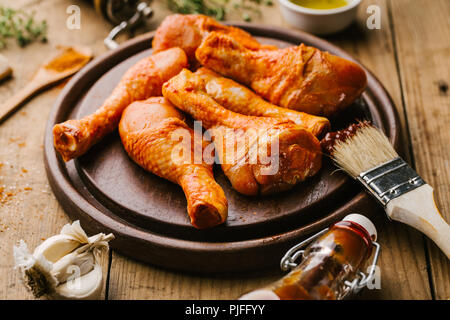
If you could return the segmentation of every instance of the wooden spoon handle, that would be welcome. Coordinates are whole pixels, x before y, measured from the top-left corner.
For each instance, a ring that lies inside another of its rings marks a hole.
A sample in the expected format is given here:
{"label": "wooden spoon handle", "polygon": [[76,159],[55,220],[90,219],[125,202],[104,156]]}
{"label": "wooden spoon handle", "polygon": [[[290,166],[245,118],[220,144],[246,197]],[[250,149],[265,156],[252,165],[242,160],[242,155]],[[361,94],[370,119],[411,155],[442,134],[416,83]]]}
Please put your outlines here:
{"label": "wooden spoon handle", "polygon": [[5,102],[0,105],[0,124],[10,116],[14,112],[26,101],[42,87],[33,82],[31,82],[15,94]]}
{"label": "wooden spoon handle", "polygon": [[426,184],[403,195],[390,201],[386,207],[386,211],[391,219],[407,224],[417,229],[426,235],[444,252],[448,259],[450,259],[450,225],[444,220],[436,206],[434,200],[432,187]]}

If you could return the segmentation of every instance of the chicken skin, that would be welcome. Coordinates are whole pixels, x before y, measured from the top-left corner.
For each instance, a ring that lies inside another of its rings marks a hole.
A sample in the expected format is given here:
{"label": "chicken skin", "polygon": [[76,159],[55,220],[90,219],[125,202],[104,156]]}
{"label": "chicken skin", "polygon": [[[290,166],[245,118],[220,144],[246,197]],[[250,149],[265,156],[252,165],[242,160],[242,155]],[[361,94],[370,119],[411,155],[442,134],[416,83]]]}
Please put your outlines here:
{"label": "chicken skin", "polygon": [[181,47],[186,53],[191,65],[196,65],[195,51],[203,40],[209,33],[214,31],[229,35],[247,49],[254,50],[262,48],[268,49],[269,48],[273,49],[277,47],[266,45],[262,45],[248,33],[241,29],[230,26],[223,25],[212,18],[204,15],[189,15],[175,14],[166,17],[156,31],[152,44],[154,52],[162,51],[174,47]]}
{"label": "chicken skin", "polygon": [[330,128],[330,123],[327,118],[315,116],[302,112],[276,106],[263,99],[245,86],[241,85],[230,79],[222,77],[218,74],[206,68],[202,67],[195,72],[205,83],[205,89],[207,94],[224,107],[234,112],[250,116],[273,117],[283,119],[288,119],[299,125],[304,127],[314,135],[321,138]]}
{"label": "chicken skin", "polygon": [[161,96],[161,90],[163,83],[178,73],[188,65],[187,58],[183,50],[177,48],[173,48],[150,56],[143,59],[138,62],[126,72],[119,83],[108,98],[96,112],[81,119],[71,120],[55,125],[53,129],[54,145],[57,150],[65,162],[82,155],[93,145],[99,141],[107,134],[116,129],[123,111],[132,102],[146,99],[153,96]]}
{"label": "chicken skin", "polygon": [[321,116],[332,116],[348,106],[362,93],[366,85],[366,75],[364,70],[355,63],[308,46],[303,45],[273,50],[250,50],[228,35],[212,31],[203,41],[196,51],[196,58],[202,65],[251,88],[265,99],[278,106]]}
{"label": "chicken skin", "polygon": [[[162,97],[153,97],[143,101],[135,102],[128,106],[123,113],[119,126],[119,132],[125,150],[136,163],[145,169],[157,175],[181,186],[187,198],[187,209],[192,225],[200,229],[209,228],[221,224],[226,220],[228,207],[224,192],[214,179],[211,165],[204,162],[194,163],[192,155],[194,150],[194,132],[183,120],[183,115]],[[186,138],[190,152],[179,153],[180,141],[181,136]]]}
{"label": "chicken skin", "polygon": [[189,114],[195,119],[202,122],[203,126],[212,137],[217,155],[223,170],[235,190],[246,195],[270,194],[290,189],[298,183],[316,174],[321,166],[321,151],[318,139],[308,131],[289,120],[266,117],[247,116],[227,110],[206,93],[200,77],[185,69],[163,85],[163,96],[172,102],[176,107]]}

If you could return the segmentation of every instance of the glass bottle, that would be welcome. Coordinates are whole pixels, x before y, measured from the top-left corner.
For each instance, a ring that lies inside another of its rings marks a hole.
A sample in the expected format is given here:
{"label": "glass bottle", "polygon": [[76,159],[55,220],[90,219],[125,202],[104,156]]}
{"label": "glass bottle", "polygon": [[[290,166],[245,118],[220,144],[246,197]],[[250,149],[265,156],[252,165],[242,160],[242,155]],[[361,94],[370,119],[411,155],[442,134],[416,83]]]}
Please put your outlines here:
{"label": "glass bottle", "polygon": [[347,215],[342,221],[337,222],[306,247],[303,253],[303,258],[300,264],[289,273],[281,279],[265,288],[251,292],[241,297],[242,300],[265,300],[269,299],[292,300],[331,300],[343,298],[349,289],[349,280],[355,279],[358,271],[371,255],[377,235],[375,227],[371,221],[364,216],[357,214]]}
{"label": "glass bottle", "polygon": [[137,5],[143,1],[135,0],[92,0],[96,11],[101,14],[110,22],[114,24],[119,24],[123,21],[128,21],[137,11]]}

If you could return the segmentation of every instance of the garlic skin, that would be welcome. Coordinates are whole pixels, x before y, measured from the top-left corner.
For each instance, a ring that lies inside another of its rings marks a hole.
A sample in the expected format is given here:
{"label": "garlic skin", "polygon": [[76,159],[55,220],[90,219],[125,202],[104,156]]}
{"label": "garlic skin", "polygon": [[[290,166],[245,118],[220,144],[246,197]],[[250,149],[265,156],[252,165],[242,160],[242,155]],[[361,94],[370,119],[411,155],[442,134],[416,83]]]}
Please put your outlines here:
{"label": "garlic skin", "polygon": [[79,220],[63,227],[60,234],[50,237],[38,246],[31,255],[24,241],[20,240],[19,245],[14,247],[15,268],[19,270],[26,285],[37,298],[44,296],[55,299],[98,299],[102,293],[103,275],[102,267],[99,262],[103,253],[108,251],[109,247],[108,242],[114,238],[113,234],[106,235],[102,233],[88,237],[80,225]]}
{"label": "garlic skin", "polygon": [[20,240],[18,246],[14,246],[14,251],[13,251],[15,262],[15,269],[18,269],[20,273],[25,286],[33,293],[36,298],[52,293],[52,288],[56,287],[58,283],[56,279],[51,275],[50,271],[53,264],[41,256],[37,258],[30,253],[26,244],[23,240]]}

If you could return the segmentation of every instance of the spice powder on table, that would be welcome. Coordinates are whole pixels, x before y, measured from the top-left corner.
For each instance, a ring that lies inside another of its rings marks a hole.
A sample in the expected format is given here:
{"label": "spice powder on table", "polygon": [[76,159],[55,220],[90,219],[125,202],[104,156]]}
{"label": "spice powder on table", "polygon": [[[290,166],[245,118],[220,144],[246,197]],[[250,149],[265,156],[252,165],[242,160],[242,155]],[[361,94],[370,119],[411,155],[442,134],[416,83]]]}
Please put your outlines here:
{"label": "spice powder on table", "polygon": [[90,59],[90,57],[83,54],[77,51],[70,47],[65,47],[67,48],[63,48],[63,52],[48,63],[44,67],[47,69],[52,70],[58,72],[63,72],[74,68],[80,65],[86,64]]}

